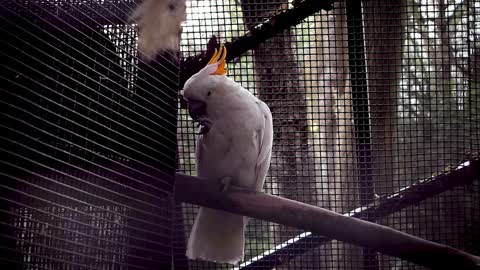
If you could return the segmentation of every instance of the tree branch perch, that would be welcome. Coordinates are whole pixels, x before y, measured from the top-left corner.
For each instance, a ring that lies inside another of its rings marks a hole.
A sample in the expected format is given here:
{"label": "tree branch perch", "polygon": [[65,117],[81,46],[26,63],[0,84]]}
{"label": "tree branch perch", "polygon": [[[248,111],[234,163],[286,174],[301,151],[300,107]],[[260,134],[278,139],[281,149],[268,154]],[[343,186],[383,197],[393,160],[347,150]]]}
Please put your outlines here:
{"label": "tree branch perch", "polygon": [[[448,168],[448,172],[426,179],[417,181],[417,183],[385,196],[380,197],[370,204],[356,208],[343,215],[371,221],[374,221],[419,203],[426,199],[433,197],[441,193],[459,186],[471,184],[475,179],[479,179],[480,173],[480,162],[478,154],[472,154],[469,158],[460,162],[454,167]],[[239,270],[246,270],[262,268],[271,269],[284,263],[292,258],[300,255],[314,248],[318,247],[331,241],[331,239],[321,236],[309,233],[302,233],[271,249],[239,265]]]}
{"label": "tree branch perch", "polygon": [[246,191],[232,187],[226,192],[221,192],[221,187],[219,183],[185,175],[176,174],[176,200],[206,207],[213,208],[299,228],[320,235],[346,242],[373,249],[384,254],[396,257],[432,268],[453,269],[480,269],[480,257],[462,251],[451,247],[426,240],[377,224],[340,214],[321,208],[287,199],[258,192]]}

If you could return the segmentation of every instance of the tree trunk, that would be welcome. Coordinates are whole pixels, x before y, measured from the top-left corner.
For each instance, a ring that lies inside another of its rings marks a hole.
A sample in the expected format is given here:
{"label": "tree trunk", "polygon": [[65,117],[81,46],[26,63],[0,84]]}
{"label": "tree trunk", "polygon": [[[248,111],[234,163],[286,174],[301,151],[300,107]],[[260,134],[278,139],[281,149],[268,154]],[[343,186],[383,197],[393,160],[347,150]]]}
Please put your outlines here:
{"label": "tree trunk", "polygon": [[368,91],[369,95],[372,151],[372,173],[375,193],[380,196],[392,192],[394,188],[396,166],[395,143],[397,120],[397,97],[401,72],[402,49],[404,40],[405,6],[405,0],[369,0],[362,1],[364,16],[365,37],[367,66]]}
{"label": "tree trunk", "polygon": [[[312,111],[309,115],[314,127],[319,125],[318,132],[314,131],[314,137],[315,141],[314,148],[320,161],[317,169],[321,174],[317,182],[317,188],[325,192],[324,198],[328,198],[328,208],[339,213],[344,213],[358,206],[358,190],[354,175],[354,148],[353,127],[351,123],[352,116],[352,96],[349,73],[347,31],[345,7],[345,1],[337,1],[332,12],[320,12],[315,19],[315,29],[319,30],[315,36],[315,46],[311,50],[313,59],[310,70],[306,70],[306,82],[311,82],[311,89],[306,88],[313,94],[308,107]],[[330,262],[333,269],[348,269],[361,267],[359,259],[362,250],[351,245],[333,240],[327,247],[332,251]]]}
{"label": "tree trunk", "polygon": [[[287,30],[257,47],[254,51],[255,74],[256,90],[259,97],[268,104],[273,114],[274,130],[274,141],[270,174],[271,180],[267,179],[265,189],[273,194],[314,205],[327,206],[322,203],[329,200],[318,198],[315,174],[314,152],[309,145],[310,135],[308,127],[307,116],[306,90],[301,77],[298,61],[295,57],[294,50],[296,39],[291,30]],[[287,2],[283,0],[267,1],[241,0],[244,17],[244,21],[247,28],[252,27],[284,8]],[[295,236],[300,231],[281,225],[274,225],[271,239],[278,244]]]}
{"label": "tree trunk", "polygon": [[[397,98],[401,72],[403,42],[404,42],[405,0],[368,0],[362,2],[366,51],[367,77],[370,128],[371,170],[371,176],[374,194],[363,194],[372,200],[375,196],[382,196],[390,193],[400,186],[396,171],[397,169],[396,139],[398,117],[397,112]],[[364,249],[364,265],[366,269],[386,268],[389,262],[378,262],[375,252]]]}
{"label": "tree trunk", "polygon": [[[468,133],[466,120],[468,112],[459,110],[456,94],[457,86],[456,78],[452,76],[452,67],[453,63],[452,54],[452,41],[453,37],[448,21],[448,1],[444,0],[438,0],[438,18],[435,20],[438,33],[434,62],[435,78],[436,111],[433,115],[434,126],[436,139],[432,140],[437,144],[432,144],[431,163],[430,167],[438,172],[446,169],[450,165],[455,164],[465,156],[465,152],[470,150],[468,146]],[[462,189],[455,189],[439,195],[437,199],[439,205],[437,229],[439,239],[434,239],[462,249],[465,249],[465,243],[461,238],[467,227],[465,209],[469,209],[468,203],[473,199],[468,198],[470,194]],[[435,211],[434,205],[428,205],[430,211]]]}

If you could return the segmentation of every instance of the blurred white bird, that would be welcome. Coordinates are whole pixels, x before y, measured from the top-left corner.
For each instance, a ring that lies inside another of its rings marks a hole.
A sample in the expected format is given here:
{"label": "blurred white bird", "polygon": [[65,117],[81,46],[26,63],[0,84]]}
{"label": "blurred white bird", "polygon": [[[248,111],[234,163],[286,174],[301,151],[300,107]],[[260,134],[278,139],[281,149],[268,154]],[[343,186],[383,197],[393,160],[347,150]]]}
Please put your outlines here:
{"label": "blurred white bird", "polygon": [[138,49],[144,59],[152,60],[159,51],[169,49],[174,50],[178,50],[180,37],[182,29],[182,22],[186,20],[186,4],[185,0],[145,0],[134,10],[128,21],[137,23],[139,27]]}
{"label": "blurred white bird", "polygon": [[[183,95],[188,104],[189,113],[193,120],[201,125],[197,140],[196,156],[198,176],[213,181],[222,181],[226,186],[230,182],[235,185],[252,190],[261,190],[270,164],[273,138],[273,128],[271,112],[267,105],[226,75],[225,65],[226,49],[222,46],[214,55],[207,66],[187,80],[184,87]],[[245,243],[244,232],[248,218],[222,211],[201,207],[196,217],[188,242],[186,255],[193,260],[198,258],[215,262],[235,264],[244,258],[244,247]]]}

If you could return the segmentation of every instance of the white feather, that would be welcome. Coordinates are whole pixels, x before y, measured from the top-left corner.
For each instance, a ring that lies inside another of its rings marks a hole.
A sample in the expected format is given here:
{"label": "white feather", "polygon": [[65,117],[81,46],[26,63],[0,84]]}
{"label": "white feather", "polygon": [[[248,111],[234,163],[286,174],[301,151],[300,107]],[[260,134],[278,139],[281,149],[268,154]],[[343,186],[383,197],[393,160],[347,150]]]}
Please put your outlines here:
{"label": "white feather", "polygon": [[142,56],[147,59],[152,59],[159,51],[169,49],[178,51],[180,35],[182,30],[182,22],[186,20],[186,7],[185,0],[144,0],[135,10],[131,15],[129,21],[137,23],[139,27],[138,49]]}
{"label": "white feather", "polygon": [[[196,156],[197,160],[197,173],[199,177],[215,181],[227,177],[231,177],[232,184],[253,190],[261,190],[270,164],[273,136],[273,127],[271,113],[267,105],[255,97],[249,92],[231,79],[225,76],[204,76],[199,74],[193,78],[186,85],[184,93],[188,103],[188,98],[200,100],[205,96],[201,93],[214,89],[210,96],[204,99],[207,105],[207,115],[212,124],[208,133],[197,138]],[[244,247],[245,243],[244,232],[248,219],[245,217],[211,209],[200,208],[189,238],[186,255],[193,260],[198,258],[211,261],[235,264],[244,258]]]}
{"label": "white feather", "polygon": [[186,256],[191,259],[202,259],[215,262],[235,264],[244,258],[244,231],[247,221],[245,217],[213,209],[205,208],[201,207],[196,217],[188,243]]}

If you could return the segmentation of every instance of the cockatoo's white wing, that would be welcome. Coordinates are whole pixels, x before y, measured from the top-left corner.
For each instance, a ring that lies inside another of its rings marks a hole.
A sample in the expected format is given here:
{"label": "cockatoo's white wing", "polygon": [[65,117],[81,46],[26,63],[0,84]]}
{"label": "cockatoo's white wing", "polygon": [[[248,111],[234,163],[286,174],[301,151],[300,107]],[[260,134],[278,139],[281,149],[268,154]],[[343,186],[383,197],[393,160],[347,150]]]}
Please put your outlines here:
{"label": "cockatoo's white wing", "polygon": [[[225,117],[214,123],[208,134],[199,137],[197,141],[197,149],[196,154],[198,175],[211,180],[219,180],[223,177],[231,177],[231,184],[254,190],[260,190],[267,174],[270,163],[273,135],[272,116],[267,105],[253,96],[244,89],[241,95],[233,99],[232,107],[243,103],[247,105],[242,109],[225,112]],[[206,208],[201,208],[196,220],[188,243],[187,256],[191,258],[200,258],[220,262],[225,262],[234,264],[243,259],[244,253],[244,230],[248,219],[242,216]]]}
{"label": "cockatoo's white wing", "polygon": [[259,149],[260,149],[257,161],[255,170],[256,178],[256,185],[255,189],[259,191],[262,187],[270,165],[271,156],[272,152],[273,136],[273,129],[272,116],[269,107],[264,103],[260,100],[260,110],[263,115],[263,128],[259,130]]}

